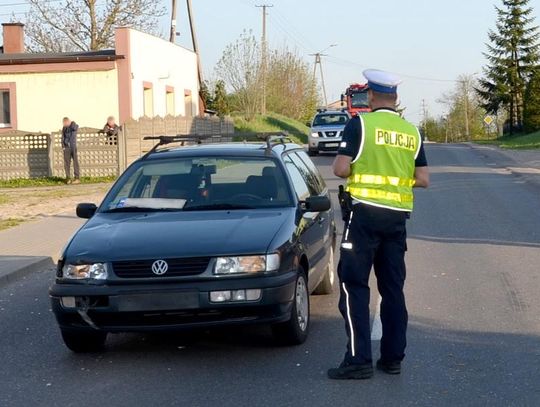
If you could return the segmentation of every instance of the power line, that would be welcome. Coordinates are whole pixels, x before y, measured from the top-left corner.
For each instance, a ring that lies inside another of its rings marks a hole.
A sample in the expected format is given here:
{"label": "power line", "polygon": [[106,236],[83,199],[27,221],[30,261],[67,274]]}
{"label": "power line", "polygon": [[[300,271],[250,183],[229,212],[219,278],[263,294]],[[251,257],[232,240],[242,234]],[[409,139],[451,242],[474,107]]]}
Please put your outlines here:
{"label": "power line", "polygon": [[[30,4],[29,0],[24,2],[13,3],[1,4],[0,3],[0,7],[23,6],[29,6]],[[60,2],[64,0],[41,0],[42,3],[47,3]]]}
{"label": "power line", "polygon": [[[437,82],[450,83],[454,83],[459,82],[459,80],[453,79],[446,79],[436,78],[424,77],[413,75],[399,73],[400,76],[411,79],[423,81]],[[368,66],[357,63],[356,62],[344,59],[329,55],[328,58],[331,62],[340,64],[345,64],[345,65],[358,67],[362,69],[367,69]]]}
{"label": "power line", "polygon": [[304,50],[304,51],[311,52],[312,50],[307,47],[294,35],[285,28],[274,15],[269,15],[270,19],[274,23],[275,27],[279,28],[286,36],[288,38],[293,42],[300,48]]}
{"label": "power line", "polygon": [[276,11],[276,17],[278,17],[280,21],[282,21],[284,25],[290,28],[290,30],[294,36],[296,38],[300,40],[299,42],[303,44],[307,44],[309,46],[304,48],[308,48],[312,51],[315,51],[316,47],[314,47],[310,40],[302,33],[297,29],[295,24],[291,23],[284,14],[282,14],[277,8]]}

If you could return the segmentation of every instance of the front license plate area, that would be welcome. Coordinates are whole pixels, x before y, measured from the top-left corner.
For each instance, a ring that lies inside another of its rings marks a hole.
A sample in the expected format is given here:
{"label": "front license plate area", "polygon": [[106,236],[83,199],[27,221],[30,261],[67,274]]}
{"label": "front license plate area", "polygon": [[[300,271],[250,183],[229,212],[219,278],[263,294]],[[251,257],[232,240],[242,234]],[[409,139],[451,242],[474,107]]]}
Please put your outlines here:
{"label": "front license plate area", "polygon": [[198,292],[167,292],[163,293],[139,294],[133,294],[123,295],[116,297],[116,301],[114,301],[112,296],[110,302],[117,302],[117,309],[121,312],[146,311],[160,311],[173,310],[192,309],[199,308],[199,296]]}

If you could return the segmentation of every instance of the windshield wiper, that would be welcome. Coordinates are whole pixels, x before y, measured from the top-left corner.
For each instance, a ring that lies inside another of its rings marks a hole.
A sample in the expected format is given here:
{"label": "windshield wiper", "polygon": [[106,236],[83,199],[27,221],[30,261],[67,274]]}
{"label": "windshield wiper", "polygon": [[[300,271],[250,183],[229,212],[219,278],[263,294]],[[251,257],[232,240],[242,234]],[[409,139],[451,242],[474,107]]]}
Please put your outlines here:
{"label": "windshield wiper", "polygon": [[128,212],[149,212],[168,211],[166,212],[175,211],[180,211],[183,209],[175,208],[154,208],[132,207],[119,207],[117,208],[113,208],[103,211],[103,213],[107,213]]}
{"label": "windshield wiper", "polygon": [[183,211],[198,210],[223,210],[244,209],[256,209],[256,207],[248,205],[235,204],[225,203],[217,203],[215,204],[210,204],[191,206],[184,207]]}

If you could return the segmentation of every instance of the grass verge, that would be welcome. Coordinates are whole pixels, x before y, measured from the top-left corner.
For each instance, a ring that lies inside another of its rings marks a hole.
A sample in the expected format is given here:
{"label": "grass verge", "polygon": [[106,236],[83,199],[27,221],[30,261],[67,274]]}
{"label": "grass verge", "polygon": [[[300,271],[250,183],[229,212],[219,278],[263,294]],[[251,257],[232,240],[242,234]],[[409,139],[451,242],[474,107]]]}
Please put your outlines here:
{"label": "grass verge", "polygon": [[254,132],[258,133],[269,132],[287,132],[296,143],[303,144],[307,142],[307,137],[309,130],[309,128],[299,121],[274,113],[270,113],[267,115],[257,115],[250,119],[249,120],[242,116],[233,116],[235,129],[235,132],[240,133],[250,133]]}
{"label": "grass verge", "polygon": [[4,230],[18,225],[24,222],[24,220],[22,219],[9,218],[7,219],[0,219],[0,230]]}
{"label": "grass verge", "polygon": [[519,135],[505,136],[498,139],[488,140],[476,140],[475,143],[481,144],[496,145],[502,148],[511,149],[536,149],[540,148],[540,131],[524,135]]}
{"label": "grass verge", "polygon": [[[66,183],[65,178],[57,177],[45,177],[41,178],[34,178],[30,179],[20,178],[8,180],[0,180],[0,188],[12,188],[29,187],[52,186],[65,185]],[[105,177],[80,177],[81,184],[85,184],[106,183],[112,182],[116,180],[116,176],[109,176]]]}

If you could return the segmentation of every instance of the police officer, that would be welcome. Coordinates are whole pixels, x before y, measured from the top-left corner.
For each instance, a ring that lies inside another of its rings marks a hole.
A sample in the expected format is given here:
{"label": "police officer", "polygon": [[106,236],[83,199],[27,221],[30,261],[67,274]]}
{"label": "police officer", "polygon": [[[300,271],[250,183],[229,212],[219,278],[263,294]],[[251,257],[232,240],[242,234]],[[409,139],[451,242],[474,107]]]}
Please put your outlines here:
{"label": "police officer", "polygon": [[352,210],[346,222],[341,245],[341,256],[338,268],[340,283],[340,297],[339,308],[345,321],[348,342],[344,360],[339,367],[328,370],[328,376],[333,379],[366,379],[373,376],[369,308],[370,298],[369,277],[372,265],[376,273],[378,290],[382,298],[380,309],[383,333],[380,346],[381,357],[377,362],[377,368],[389,374],[400,374],[406,343],[406,331],[408,318],[403,290],[406,272],[404,259],[406,248],[406,220],[413,208],[413,187],[429,187],[429,175],[420,133],[414,125],[401,118],[396,111],[397,87],[401,82],[397,75],[377,70],[367,70],[363,72],[368,82],[368,94],[371,113],[354,117],[347,125],[333,168],[335,175],[348,180],[346,188],[352,201]]}

